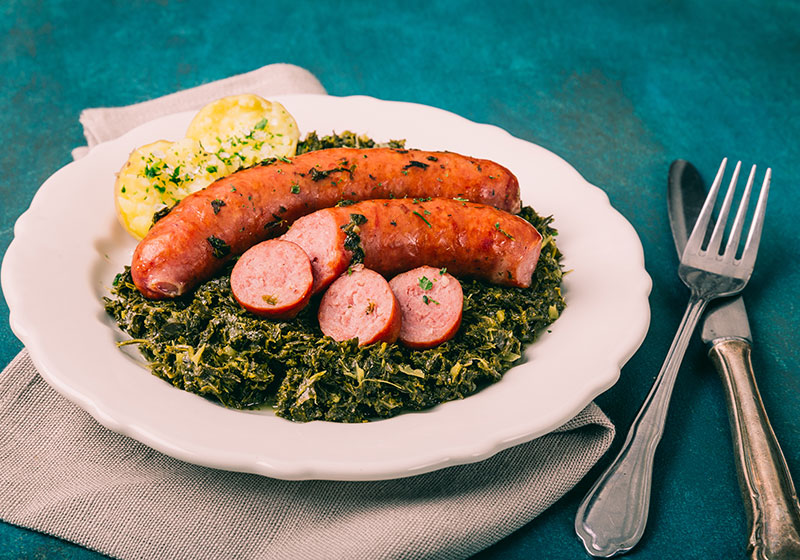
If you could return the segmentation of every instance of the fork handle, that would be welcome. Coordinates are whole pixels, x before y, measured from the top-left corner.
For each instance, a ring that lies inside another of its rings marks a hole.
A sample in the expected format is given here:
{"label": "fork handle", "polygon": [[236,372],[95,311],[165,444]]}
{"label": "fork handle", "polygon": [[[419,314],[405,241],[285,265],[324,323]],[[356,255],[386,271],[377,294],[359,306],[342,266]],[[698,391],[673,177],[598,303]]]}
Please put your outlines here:
{"label": "fork handle", "polygon": [[636,545],[643,534],[648,515],[654,455],[662,435],[670,399],[678,371],[690,339],[708,299],[692,292],[689,303],[663,365],[643,405],[633,423],[619,454],[597,481],[579,506],[575,521],[575,530],[590,555],[606,558],[628,551]]}
{"label": "fork handle", "polygon": [[737,464],[737,472],[750,526],[748,552],[752,560],[800,559],[800,507],[795,489],[784,457],[769,421],[753,375],[750,343],[740,339],[729,339],[717,343],[711,347],[709,354],[723,381],[727,402]]}

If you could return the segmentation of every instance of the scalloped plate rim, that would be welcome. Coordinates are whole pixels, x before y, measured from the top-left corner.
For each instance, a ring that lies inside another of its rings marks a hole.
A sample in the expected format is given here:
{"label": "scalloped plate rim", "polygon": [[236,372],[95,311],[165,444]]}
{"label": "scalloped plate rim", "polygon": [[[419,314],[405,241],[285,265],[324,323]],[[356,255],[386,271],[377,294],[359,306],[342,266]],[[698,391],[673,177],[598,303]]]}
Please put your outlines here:
{"label": "scalloped plate rim", "polygon": [[[415,475],[449,466],[483,460],[502,450],[543,435],[563,424],[618,380],[620,369],[639,347],[646,334],[650,319],[648,299],[652,282],[646,272],[641,244],[631,225],[612,206],[604,192],[589,183],[563,159],[544,148],[515,137],[495,125],[475,123],[448,111],[407,102],[386,101],[364,96],[291,95],[270,97],[284,103],[297,119],[303,133],[314,128],[303,125],[330,116],[319,112],[333,107],[356,121],[366,112],[366,123],[375,118],[380,131],[394,122],[419,136],[418,147],[443,134],[449,142],[437,149],[453,149],[450,145],[490,139],[512,154],[498,152],[496,159],[530,157],[558,174],[558,178],[585,197],[581,201],[600,214],[624,243],[622,258],[625,275],[618,281],[627,283],[627,322],[617,326],[621,333],[617,347],[605,347],[605,360],[595,363],[596,375],[567,397],[567,403],[526,417],[516,416],[514,423],[492,425],[478,436],[461,438],[441,422],[459,418],[480,430],[473,414],[502,413],[496,405],[502,395],[517,387],[521,369],[546,361],[542,355],[512,369],[503,380],[464,400],[443,404],[427,411],[411,413],[368,424],[338,424],[323,422],[297,424],[263,415],[224,409],[199,397],[178,390],[152,376],[131,375],[130,383],[154,388],[154,381],[167,387],[153,389],[161,398],[182,410],[201,410],[216,418],[246,417],[245,426],[283,430],[273,422],[286,423],[293,435],[319,442],[336,434],[332,444],[353,446],[351,458],[323,446],[317,455],[298,457],[250,448],[227,448],[199,443],[180,432],[153,425],[144,414],[139,416],[118,403],[119,395],[94,393],[77,383],[73,364],[66,363],[63,356],[52,356],[31,311],[32,299],[21,284],[34,265],[24,254],[33,247],[52,249],[53,239],[42,239],[36,228],[52,209],[53,200],[65,179],[94,171],[98,166],[107,171],[112,162],[98,161],[107,153],[117,155],[136,146],[155,131],[173,132],[175,140],[181,134],[177,123],[188,122],[194,111],[170,115],[145,124],[112,141],[95,147],[86,158],[69,164],[47,179],[15,226],[15,236],[2,264],[2,284],[8,302],[12,329],[27,347],[44,380],[107,427],[179,459],[210,467],[253,473],[284,479],[374,480]],[[421,427],[451,438],[443,441],[421,443],[416,449],[406,447],[365,449],[359,438],[380,443],[375,431],[385,437],[403,437],[402,431]],[[553,326],[553,335],[547,335],[526,349],[526,355],[535,354],[558,335],[574,310],[567,291],[568,310]],[[554,213],[560,244],[578,233],[560,229],[558,220],[571,211],[568,206],[562,215]],[[79,247],[67,247],[79,257],[102,260]],[[430,130],[436,123],[449,125],[454,131]],[[537,201],[526,199],[527,188],[523,184],[523,202],[537,207]],[[123,336],[107,326],[109,340]],[[122,358],[113,366],[129,371]],[[371,133],[355,126],[348,126],[355,131]],[[113,162],[118,170],[125,159]],[[477,157],[489,157],[482,153],[472,153]],[[112,241],[118,233],[107,234]]]}

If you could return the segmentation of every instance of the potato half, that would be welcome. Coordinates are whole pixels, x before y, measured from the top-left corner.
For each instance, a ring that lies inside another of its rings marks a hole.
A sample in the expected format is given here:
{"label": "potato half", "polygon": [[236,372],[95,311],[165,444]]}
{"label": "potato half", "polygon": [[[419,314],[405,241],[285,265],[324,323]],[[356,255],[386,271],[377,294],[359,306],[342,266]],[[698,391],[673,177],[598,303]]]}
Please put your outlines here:
{"label": "potato half", "polygon": [[115,184],[115,200],[118,216],[125,229],[138,239],[142,239],[153,224],[153,217],[156,212],[175,205],[186,196],[203,188],[215,180],[217,170],[206,153],[201,150],[198,142],[188,139],[183,139],[177,142],[162,140],[140,147],[133,151],[117,176]]}
{"label": "potato half", "polygon": [[298,126],[292,116],[280,103],[268,101],[256,95],[248,94],[223,98],[209,104],[199,111],[190,124],[185,137],[175,142],[162,140],[134,149],[118,174],[115,184],[115,201],[118,217],[125,229],[138,239],[142,239],[152,226],[154,214],[171,207],[190,194],[200,190],[219,178],[272,157],[294,156],[299,136]]}
{"label": "potato half", "polygon": [[186,136],[199,142],[206,151],[216,154],[228,164],[229,169],[236,166],[246,167],[270,157],[288,157],[294,155],[299,137],[298,125],[292,115],[278,102],[272,102],[252,94],[243,94],[220,99],[209,104],[199,111],[189,125]]}

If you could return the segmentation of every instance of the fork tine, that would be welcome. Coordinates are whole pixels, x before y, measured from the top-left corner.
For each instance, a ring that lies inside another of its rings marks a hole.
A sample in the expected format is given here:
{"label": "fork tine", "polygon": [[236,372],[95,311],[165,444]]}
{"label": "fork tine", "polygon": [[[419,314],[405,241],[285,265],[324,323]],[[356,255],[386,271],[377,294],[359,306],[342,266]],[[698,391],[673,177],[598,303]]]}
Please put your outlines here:
{"label": "fork tine", "polygon": [[727,158],[723,158],[722,162],[699,215],[684,249],[684,255],[695,254],[699,253],[706,234],[711,217],[717,195],[721,184],[722,178],[727,162]]}
{"label": "fork tine", "polygon": [[752,187],[755,175],[756,166],[752,165],[750,173],[731,230],[724,254],[723,261],[731,262],[735,259],[742,233],[746,213],[751,195]]}
{"label": "fork tine", "polygon": [[764,178],[755,211],[752,223],[740,261],[740,265],[752,268],[754,265],[759,245],[763,226],[767,200],[771,179],[771,168],[768,168]]}
{"label": "fork tine", "polygon": [[732,176],[712,234],[707,247],[707,253],[713,255],[718,255],[733,199],[741,167],[741,160],[736,165]]}

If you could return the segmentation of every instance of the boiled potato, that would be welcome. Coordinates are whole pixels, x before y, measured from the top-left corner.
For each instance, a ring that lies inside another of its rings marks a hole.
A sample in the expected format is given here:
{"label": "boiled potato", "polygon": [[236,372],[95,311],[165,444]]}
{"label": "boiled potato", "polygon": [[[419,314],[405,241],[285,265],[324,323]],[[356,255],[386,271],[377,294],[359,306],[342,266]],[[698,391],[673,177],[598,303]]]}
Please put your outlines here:
{"label": "boiled potato", "polygon": [[154,214],[160,210],[173,206],[186,196],[205,187],[215,179],[217,175],[212,158],[201,149],[198,142],[188,139],[183,139],[177,142],[161,140],[141,147],[133,151],[117,176],[115,184],[115,199],[118,216],[125,229],[138,239],[142,239],[152,226]]}
{"label": "boiled potato", "polygon": [[256,95],[247,94],[227,97],[213,102],[201,109],[191,122],[184,138],[175,142],[161,140],[134,150],[118,174],[115,184],[115,201],[118,217],[125,229],[138,239],[142,239],[152,226],[154,214],[166,208],[170,208],[190,194],[204,188],[217,179],[272,157],[282,158],[295,155],[299,132],[295,120],[281,104],[268,101]]}
{"label": "boiled potato", "polygon": [[288,157],[294,155],[299,137],[299,131],[294,118],[280,103],[272,102],[252,94],[245,94],[226,97],[211,103],[200,110],[189,125],[186,136],[199,142],[206,151],[216,154],[227,163],[229,168],[233,166],[247,167],[270,157]]}

